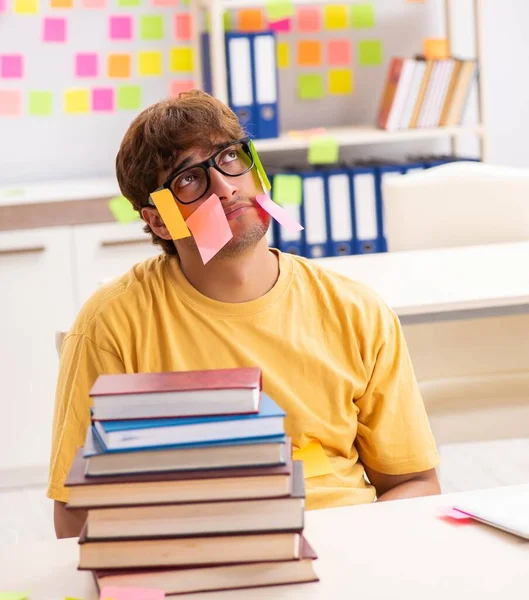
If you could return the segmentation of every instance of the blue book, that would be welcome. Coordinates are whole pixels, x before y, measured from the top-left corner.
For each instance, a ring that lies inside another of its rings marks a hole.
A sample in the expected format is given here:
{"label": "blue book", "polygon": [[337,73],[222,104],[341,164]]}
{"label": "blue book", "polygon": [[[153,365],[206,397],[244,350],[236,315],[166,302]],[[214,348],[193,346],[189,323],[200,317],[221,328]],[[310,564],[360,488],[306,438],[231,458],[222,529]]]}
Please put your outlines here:
{"label": "blue book", "polygon": [[278,436],[284,434],[283,421],[285,414],[270,397],[262,393],[259,413],[236,415],[220,415],[201,417],[107,421],[94,421],[95,432],[106,450],[142,449],[166,446],[197,444],[208,442],[221,442],[262,437]]}

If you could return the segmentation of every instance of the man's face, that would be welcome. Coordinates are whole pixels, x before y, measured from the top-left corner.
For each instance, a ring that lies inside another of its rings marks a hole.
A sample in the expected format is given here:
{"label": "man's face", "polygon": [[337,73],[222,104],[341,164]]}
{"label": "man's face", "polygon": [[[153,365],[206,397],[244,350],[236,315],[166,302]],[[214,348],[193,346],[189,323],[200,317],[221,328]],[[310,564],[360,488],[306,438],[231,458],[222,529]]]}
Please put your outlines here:
{"label": "man's face", "polygon": [[[230,227],[233,237],[220,251],[215,258],[225,258],[235,256],[256,245],[267,232],[270,222],[270,215],[256,202],[255,197],[263,193],[261,184],[255,168],[243,175],[236,177],[225,176],[214,168],[209,168],[210,187],[200,199],[190,204],[184,204],[175,200],[182,215],[185,220],[205,202],[212,194],[216,194],[220,200]],[[180,155],[176,164],[170,169],[159,174],[158,185],[162,185],[171,174],[208,159],[212,155],[199,148],[191,148]],[[175,241],[177,249],[185,246],[193,248],[198,252],[194,239],[190,237]],[[220,145],[231,140],[215,140],[215,145]]]}

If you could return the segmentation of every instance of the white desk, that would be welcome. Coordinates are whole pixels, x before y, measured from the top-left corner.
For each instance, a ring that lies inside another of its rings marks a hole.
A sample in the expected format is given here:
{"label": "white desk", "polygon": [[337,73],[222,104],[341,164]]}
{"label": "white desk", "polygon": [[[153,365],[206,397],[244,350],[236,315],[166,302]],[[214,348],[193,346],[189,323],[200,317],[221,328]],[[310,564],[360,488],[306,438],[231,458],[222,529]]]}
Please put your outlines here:
{"label": "white desk", "polygon": [[[180,596],[192,600],[221,600],[249,598],[257,600],[325,600],[332,599],[391,600],[497,600],[501,598],[526,598],[529,590],[529,542],[475,522],[454,524],[437,517],[439,507],[452,506],[454,498],[483,492],[467,492],[459,494],[307,512],[306,534],[319,556],[316,566],[321,582],[308,584]],[[61,600],[67,596],[88,600],[94,600],[98,597],[90,573],[76,571],[78,551],[77,540],[64,540],[55,542],[7,547],[0,550],[0,591],[29,591],[31,600]]]}
{"label": "white desk", "polygon": [[343,275],[362,282],[374,289],[397,313],[403,323],[409,323],[479,317],[529,312],[529,241],[515,243],[401,252],[333,258],[316,259],[316,262]]}

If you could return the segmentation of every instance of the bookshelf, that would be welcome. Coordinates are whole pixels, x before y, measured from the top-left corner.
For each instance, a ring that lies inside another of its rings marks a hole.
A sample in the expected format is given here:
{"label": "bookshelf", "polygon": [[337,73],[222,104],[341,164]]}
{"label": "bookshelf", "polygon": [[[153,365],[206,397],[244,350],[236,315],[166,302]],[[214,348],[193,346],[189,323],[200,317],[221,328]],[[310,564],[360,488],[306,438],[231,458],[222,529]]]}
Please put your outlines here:
{"label": "bookshelf", "polygon": [[[335,138],[341,147],[350,147],[371,144],[403,143],[418,140],[450,139],[452,151],[456,151],[459,136],[477,135],[479,143],[481,160],[486,161],[486,148],[483,94],[483,67],[480,52],[482,46],[481,5],[482,0],[470,0],[472,4],[475,41],[475,56],[480,66],[480,74],[478,82],[478,99],[480,123],[475,125],[392,131],[387,131],[368,125],[327,128],[327,133]],[[228,103],[226,56],[224,37],[223,15],[225,10],[266,6],[264,0],[198,0],[190,4],[193,18],[193,42],[196,59],[196,80],[202,82],[200,36],[200,24],[202,20],[202,11],[208,11],[210,15],[209,21],[210,35],[210,56],[213,94],[223,102]],[[278,138],[256,140],[256,148],[261,152],[274,152],[308,148],[310,141],[293,137],[284,132]],[[446,36],[452,46],[453,20],[455,13],[452,9],[453,0],[443,0]],[[336,3],[336,0],[291,0],[293,5],[322,5]]]}

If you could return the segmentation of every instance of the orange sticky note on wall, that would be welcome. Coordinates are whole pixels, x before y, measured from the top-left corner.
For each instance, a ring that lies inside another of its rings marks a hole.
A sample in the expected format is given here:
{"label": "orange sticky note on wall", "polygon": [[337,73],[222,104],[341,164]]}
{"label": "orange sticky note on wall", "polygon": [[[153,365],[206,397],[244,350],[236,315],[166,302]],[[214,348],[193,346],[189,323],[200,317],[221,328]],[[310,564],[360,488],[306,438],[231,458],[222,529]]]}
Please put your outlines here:
{"label": "orange sticky note on wall", "polygon": [[250,32],[261,31],[265,29],[264,11],[259,8],[254,9],[241,9],[238,13],[238,29],[242,32]]}
{"label": "orange sticky note on wall", "polygon": [[190,237],[191,234],[178,207],[171,191],[167,189],[154,192],[150,195],[164,222],[173,240],[181,239],[186,237]]}
{"label": "orange sticky note on wall", "polygon": [[428,59],[445,59],[450,57],[450,52],[449,43],[448,39],[444,38],[429,38],[424,40],[423,45],[423,50],[424,56]]}
{"label": "orange sticky note on wall", "polygon": [[332,466],[329,459],[318,440],[312,440],[309,444],[299,449],[294,451],[292,456],[293,460],[299,460],[303,461],[304,475],[305,478],[315,477],[331,473],[333,472]]}
{"label": "orange sticky note on wall", "polygon": [[320,66],[322,61],[322,52],[321,41],[317,40],[300,40],[297,45],[297,62],[299,66]]}

